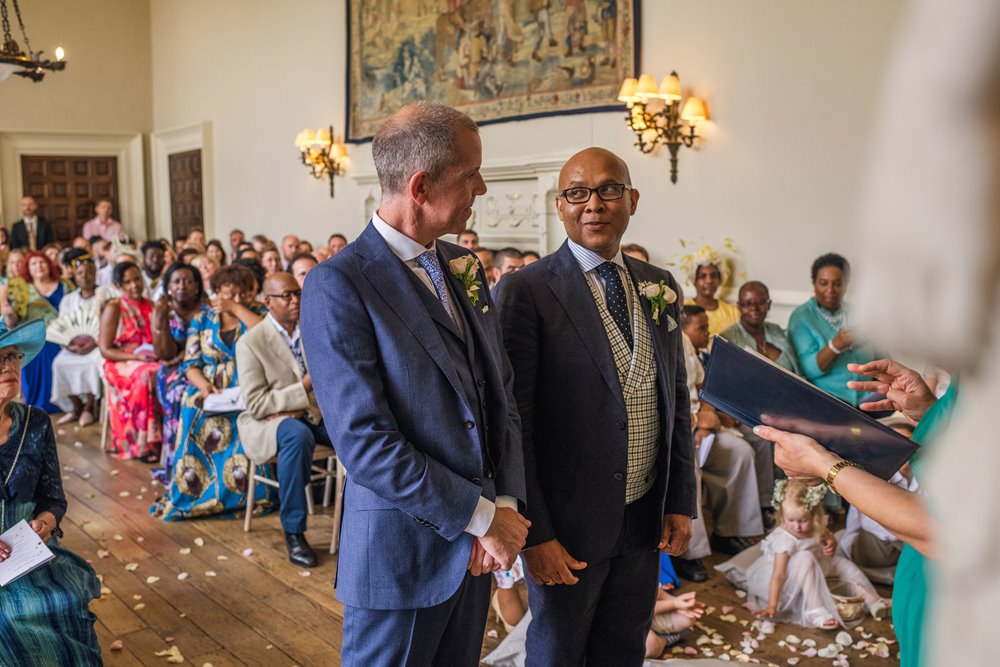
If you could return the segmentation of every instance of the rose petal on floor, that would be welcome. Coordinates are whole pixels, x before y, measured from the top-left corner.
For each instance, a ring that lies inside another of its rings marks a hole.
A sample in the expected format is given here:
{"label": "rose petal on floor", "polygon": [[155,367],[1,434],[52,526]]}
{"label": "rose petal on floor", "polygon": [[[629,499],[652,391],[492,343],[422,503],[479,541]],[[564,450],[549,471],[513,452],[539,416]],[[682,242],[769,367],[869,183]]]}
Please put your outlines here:
{"label": "rose petal on floor", "polygon": [[151,585],[156,583],[161,579],[157,576],[150,576],[146,578],[146,583]]}
{"label": "rose petal on floor", "polygon": [[181,555],[187,555],[191,553],[191,549],[187,547],[182,548],[178,550]]}
{"label": "rose petal on floor", "polygon": [[251,548],[247,548],[243,550],[242,555],[245,557],[250,557],[253,553],[253,549]]}
{"label": "rose petal on floor", "polygon": [[206,571],[205,574],[206,577],[215,577],[217,576],[215,572],[213,571]]}
{"label": "rose petal on floor", "polygon": [[123,641],[119,639],[113,641],[109,646],[109,651],[121,651],[123,648]]}
{"label": "rose petal on floor", "polygon": [[203,547],[205,544],[204,538],[198,537],[194,539],[194,544],[199,547]]}
{"label": "rose petal on floor", "polygon": [[132,562],[134,563],[129,563],[125,565],[125,567],[126,571],[134,571],[139,568],[139,564]]}
{"label": "rose petal on floor", "polygon": [[190,575],[186,572],[182,572],[177,575],[177,579],[182,581],[186,580],[189,576]]}

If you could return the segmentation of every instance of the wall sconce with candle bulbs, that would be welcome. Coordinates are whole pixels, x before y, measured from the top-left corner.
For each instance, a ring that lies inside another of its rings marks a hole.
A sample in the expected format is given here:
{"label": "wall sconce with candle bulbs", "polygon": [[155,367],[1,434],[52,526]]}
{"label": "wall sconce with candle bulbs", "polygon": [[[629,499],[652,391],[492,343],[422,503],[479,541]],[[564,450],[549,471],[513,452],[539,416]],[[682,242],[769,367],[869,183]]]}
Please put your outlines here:
{"label": "wall sconce with candle bulbs", "polygon": [[671,167],[671,182],[676,183],[678,178],[678,155],[681,145],[690,148],[701,138],[697,131],[699,124],[708,119],[705,102],[698,97],[690,96],[681,104],[682,96],[677,71],[672,71],[657,88],[655,77],[649,74],[642,74],[638,79],[626,78],[622,85],[617,99],[627,104],[627,125],[636,135],[636,146],[644,154],[650,153],[659,145],[666,145],[670,153]]}
{"label": "wall sconce with candle bulbs", "polygon": [[309,168],[313,177],[317,179],[328,177],[330,185],[330,196],[334,198],[334,187],[335,177],[344,175],[349,162],[346,147],[341,138],[336,136],[332,126],[316,130],[305,129],[297,134],[295,141],[295,146],[300,152],[301,162]]}
{"label": "wall sconce with candle bulbs", "polygon": [[62,71],[66,66],[64,50],[59,46],[55,51],[56,61],[41,58],[43,51],[32,51],[21,14],[18,0],[9,0],[14,9],[15,15],[26,50],[22,50],[18,42],[12,38],[7,0],[0,0],[0,19],[2,19],[2,41],[0,41],[0,81],[5,81],[12,73],[30,79],[36,83],[42,81],[46,71]]}

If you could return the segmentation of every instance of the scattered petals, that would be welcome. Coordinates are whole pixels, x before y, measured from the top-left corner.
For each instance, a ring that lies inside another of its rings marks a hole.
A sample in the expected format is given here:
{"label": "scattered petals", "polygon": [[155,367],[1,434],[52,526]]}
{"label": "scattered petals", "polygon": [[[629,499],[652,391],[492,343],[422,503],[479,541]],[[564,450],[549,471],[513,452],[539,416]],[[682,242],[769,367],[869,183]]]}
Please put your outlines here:
{"label": "scattered petals", "polygon": [[307,577],[311,576],[311,572],[308,570],[303,570],[299,572],[299,575],[303,577]]}
{"label": "scattered petals", "polygon": [[496,630],[492,629],[487,632],[487,637],[494,639],[498,637],[498,634]]}
{"label": "scattered petals", "polygon": [[124,536],[118,533],[117,533],[113,535],[113,539],[116,541],[122,541],[124,540]]}
{"label": "scattered petals", "polygon": [[97,556],[101,559],[107,558],[110,554],[111,553],[107,550],[103,549],[98,549],[97,552]]}
{"label": "scattered petals", "polygon": [[76,448],[81,448],[83,447],[83,443],[79,441],[75,441],[72,445]]}
{"label": "scattered petals", "polygon": [[109,471],[109,475],[112,476],[116,476],[120,474],[120,470],[116,469],[113,469]]}
{"label": "scattered petals", "polygon": [[137,603],[133,608],[134,611],[140,611],[146,607],[145,603]]}
{"label": "scattered petals", "polygon": [[206,577],[215,577],[217,576],[215,572],[213,571],[206,571],[205,574]]}
{"label": "scattered petals", "polygon": [[187,547],[182,548],[178,550],[181,555],[187,555],[191,553],[191,549]]}
{"label": "scattered petals", "polygon": [[844,631],[842,631],[837,634],[835,639],[836,643],[846,647],[852,645],[854,642],[852,635]]}
{"label": "scattered petals", "polygon": [[137,536],[136,539],[137,542],[140,543],[144,542],[144,537],[142,536]]}
{"label": "scattered petals", "polygon": [[112,642],[109,647],[109,651],[121,651],[123,648],[123,641],[119,639]]}
{"label": "scattered petals", "polygon": [[688,647],[684,647],[684,653],[688,655],[698,655],[698,651],[693,647],[687,646]]}
{"label": "scattered petals", "polygon": [[189,576],[190,575],[186,572],[182,572],[177,575],[177,579],[182,581],[186,580]]}
{"label": "scattered petals", "polygon": [[164,636],[164,641],[168,642],[169,643],[174,641],[174,637],[172,636],[166,636],[165,638]]}
{"label": "scattered petals", "polygon": [[137,601],[142,599],[142,595],[138,594],[133,594],[132,598]]}
{"label": "scattered petals", "polygon": [[723,614],[730,614],[734,609],[734,607],[730,606],[722,606],[721,610]]}
{"label": "scattered petals", "polygon": [[247,548],[243,550],[242,555],[245,557],[250,557],[253,553],[253,549],[251,548]]}
{"label": "scattered petals", "polygon": [[785,639],[786,642],[790,644],[799,644],[803,641],[798,637],[793,634],[792,635],[788,635]]}
{"label": "scattered petals", "polygon": [[161,579],[157,576],[150,576],[146,578],[146,583],[151,585],[156,583]]}
{"label": "scattered petals", "polygon": [[798,664],[800,660],[800,658],[796,657],[791,657],[786,660],[787,664],[791,665],[793,666]]}
{"label": "scattered petals", "polygon": [[174,664],[180,664],[184,662],[184,658],[180,652],[179,648],[176,646],[171,646],[169,650],[159,651],[155,653],[156,656],[161,657],[166,657],[166,662]]}
{"label": "scattered petals", "polygon": [[735,592],[736,596],[741,599],[746,599],[747,595],[746,591],[737,589]]}
{"label": "scattered petals", "polygon": [[199,547],[203,547],[205,543],[204,539],[200,537],[198,537],[194,539],[194,544]]}
{"label": "scattered petals", "polygon": [[217,558],[217,560],[221,561],[228,560],[228,557],[224,555],[218,555]]}
{"label": "scattered petals", "polygon": [[126,490],[127,491],[121,491],[119,494],[120,497],[128,497],[130,494],[130,492]]}
{"label": "scattered petals", "polygon": [[732,623],[735,623],[737,620],[736,616],[732,614],[724,614],[719,617],[721,621]]}
{"label": "scattered petals", "polygon": [[129,563],[125,565],[126,572],[127,571],[134,571],[138,569],[139,565],[138,563]]}

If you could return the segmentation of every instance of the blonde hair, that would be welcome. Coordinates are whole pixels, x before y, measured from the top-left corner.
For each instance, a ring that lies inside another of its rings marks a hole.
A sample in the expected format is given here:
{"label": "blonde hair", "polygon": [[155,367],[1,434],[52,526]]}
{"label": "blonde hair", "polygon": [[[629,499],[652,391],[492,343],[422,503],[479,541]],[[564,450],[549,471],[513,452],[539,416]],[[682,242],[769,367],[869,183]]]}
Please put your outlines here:
{"label": "blonde hair", "polygon": [[823,508],[822,497],[825,493],[825,487],[819,487],[823,491],[818,493],[815,487],[811,487],[799,481],[790,479],[776,482],[774,498],[776,501],[780,493],[781,501],[777,503],[775,518],[778,525],[783,524],[784,518],[783,505],[787,502],[800,508],[811,514],[813,525],[812,537],[818,535],[827,527],[827,516]]}

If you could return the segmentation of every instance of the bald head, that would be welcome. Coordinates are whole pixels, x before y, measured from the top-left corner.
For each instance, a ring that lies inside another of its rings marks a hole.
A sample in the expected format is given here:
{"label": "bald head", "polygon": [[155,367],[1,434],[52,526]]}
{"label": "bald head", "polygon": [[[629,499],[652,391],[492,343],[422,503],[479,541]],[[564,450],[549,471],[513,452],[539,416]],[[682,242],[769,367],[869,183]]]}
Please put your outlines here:
{"label": "bald head", "polygon": [[278,323],[291,332],[297,326],[300,317],[301,289],[291,274],[281,271],[272,274],[265,279],[263,290],[265,302],[271,314]]}
{"label": "bald head", "polygon": [[598,147],[590,147],[579,152],[572,156],[561,169],[559,178],[560,190],[575,184],[573,178],[583,172],[591,172],[598,168],[616,176],[618,182],[631,186],[631,180],[629,170],[625,162],[614,153],[606,149]]}

